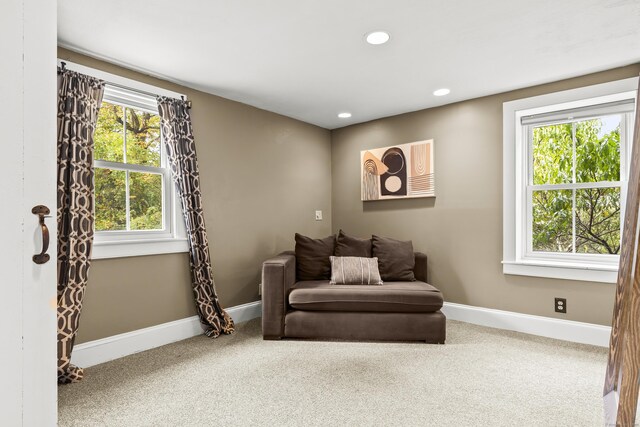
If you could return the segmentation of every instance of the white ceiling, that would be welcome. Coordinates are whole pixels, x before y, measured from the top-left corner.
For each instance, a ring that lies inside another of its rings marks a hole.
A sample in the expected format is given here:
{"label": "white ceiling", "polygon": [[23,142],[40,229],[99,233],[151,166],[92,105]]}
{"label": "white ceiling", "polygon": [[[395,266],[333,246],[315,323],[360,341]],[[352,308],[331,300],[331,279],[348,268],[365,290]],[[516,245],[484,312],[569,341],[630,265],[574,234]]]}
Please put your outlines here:
{"label": "white ceiling", "polygon": [[[58,39],[60,45],[215,94],[331,129],[356,123],[640,62],[640,0],[270,0],[109,0],[58,0]],[[382,28],[390,33],[391,39],[386,45],[374,46],[364,43],[364,33]],[[439,98],[431,93],[441,87],[451,88],[451,95]],[[352,119],[338,119],[337,113],[351,111]]]}

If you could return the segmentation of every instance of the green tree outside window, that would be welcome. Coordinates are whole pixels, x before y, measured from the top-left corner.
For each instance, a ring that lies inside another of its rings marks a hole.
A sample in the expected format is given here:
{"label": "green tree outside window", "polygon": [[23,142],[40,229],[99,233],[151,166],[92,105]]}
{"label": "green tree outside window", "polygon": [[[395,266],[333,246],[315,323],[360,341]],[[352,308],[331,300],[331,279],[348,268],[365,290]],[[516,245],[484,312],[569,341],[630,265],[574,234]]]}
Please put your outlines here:
{"label": "green tree outside window", "polygon": [[[145,173],[98,167],[95,171],[95,231],[106,231],[127,230],[127,204],[129,215],[129,230],[157,230],[163,228],[163,202],[162,175],[158,173]],[[95,159],[121,163],[157,167],[161,167],[161,141],[160,120],[159,115],[106,102],[103,103],[99,113],[94,139],[95,143]]]}
{"label": "green tree outside window", "polygon": [[575,122],[534,127],[532,138],[533,162],[532,221],[532,245],[534,251],[573,253],[618,254],[620,250],[620,230],[621,190],[619,184],[589,188],[536,190],[535,186],[549,184],[596,183],[610,182],[615,183],[620,182],[620,129],[621,117],[616,115]]}

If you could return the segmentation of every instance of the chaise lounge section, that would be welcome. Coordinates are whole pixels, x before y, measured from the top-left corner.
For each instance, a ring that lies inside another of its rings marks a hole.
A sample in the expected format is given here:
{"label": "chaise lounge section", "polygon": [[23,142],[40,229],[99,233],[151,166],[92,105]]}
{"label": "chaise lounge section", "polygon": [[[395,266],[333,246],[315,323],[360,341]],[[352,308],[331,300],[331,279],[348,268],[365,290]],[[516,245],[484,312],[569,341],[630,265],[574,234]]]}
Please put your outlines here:
{"label": "chaise lounge section", "polygon": [[298,338],[399,341],[424,341],[428,343],[444,343],[446,336],[446,319],[440,310],[443,304],[442,293],[427,282],[427,255],[415,251],[414,281],[386,282],[379,286],[347,285],[331,285],[328,280],[313,280],[297,281],[296,276],[296,258],[294,252],[285,252],[264,262],[262,272],[263,300],[263,313],[262,322],[264,339]]}

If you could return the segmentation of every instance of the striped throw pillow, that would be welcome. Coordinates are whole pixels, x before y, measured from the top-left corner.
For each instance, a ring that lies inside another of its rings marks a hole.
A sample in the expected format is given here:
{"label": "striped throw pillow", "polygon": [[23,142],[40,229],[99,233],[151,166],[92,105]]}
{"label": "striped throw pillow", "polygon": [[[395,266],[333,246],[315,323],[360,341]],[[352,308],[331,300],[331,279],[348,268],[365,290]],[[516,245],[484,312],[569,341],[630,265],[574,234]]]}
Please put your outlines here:
{"label": "striped throw pillow", "polygon": [[378,258],[350,257],[342,257],[330,256],[331,268],[331,277],[330,284],[335,285],[339,284],[376,285],[383,285],[378,268]]}

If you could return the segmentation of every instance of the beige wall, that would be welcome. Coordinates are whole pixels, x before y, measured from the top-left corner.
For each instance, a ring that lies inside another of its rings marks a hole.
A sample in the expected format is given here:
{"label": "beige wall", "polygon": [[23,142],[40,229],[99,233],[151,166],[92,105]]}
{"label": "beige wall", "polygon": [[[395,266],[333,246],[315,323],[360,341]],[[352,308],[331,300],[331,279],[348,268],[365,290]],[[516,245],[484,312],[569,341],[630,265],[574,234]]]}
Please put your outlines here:
{"label": "beige wall", "polygon": [[[293,248],[295,232],[321,237],[331,232],[331,154],[330,131],[276,114],[153,78],[59,48],[57,57],[185,94],[193,103],[192,118],[197,148],[206,219],[217,290],[223,306],[229,307],[258,300],[257,286],[260,281],[261,261],[281,251]],[[99,260],[93,262],[85,298],[77,342],[84,342],[195,315],[190,289],[188,257],[185,253],[168,255]],[[324,210],[324,221],[314,221],[314,210]]]}
{"label": "beige wall", "polygon": [[[426,252],[429,257],[429,281],[443,291],[446,301],[498,309],[607,325],[611,322],[615,285],[609,284],[503,275],[501,266],[502,252],[502,102],[635,76],[640,72],[640,64],[583,77],[377,120],[332,131],[332,222],[334,232],[341,228],[354,235],[367,236],[373,233],[396,238],[413,240],[415,249]],[[435,138],[436,198],[366,202],[360,202],[359,154],[361,150],[421,140]],[[564,315],[553,312],[554,297],[567,297],[568,314]]]}
{"label": "beige wall", "polygon": [[[640,72],[640,64],[569,80],[378,120],[329,132],[318,127],[141,74],[60,48],[60,58],[186,94],[193,102],[192,114],[217,289],[223,305],[229,307],[257,300],[261,261],[276,253],[293,247],[294,232],[322,237],[341,228],[352,234],[365,236],[374,233],[414,241],[415,248],[429,254],[430,281],[444,292],[446,301],[609,325],[613,301],[614,285],[502,275],[501,269],[502,247],[502,102],[634,76]],[[191,293],[187,253],[93,261],[77,342],[85,342],[195,315]],[[419,140],[434,137],[438,198],[371,202],[360,202],[359,150]],[[568,315],[553,313],[555,295],[568,298]],[[315,209],[323,209],[325,220],[317,223],[313,217]]]}

